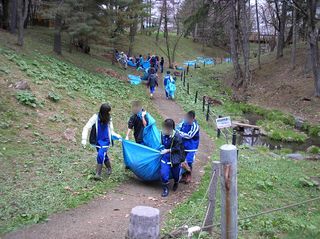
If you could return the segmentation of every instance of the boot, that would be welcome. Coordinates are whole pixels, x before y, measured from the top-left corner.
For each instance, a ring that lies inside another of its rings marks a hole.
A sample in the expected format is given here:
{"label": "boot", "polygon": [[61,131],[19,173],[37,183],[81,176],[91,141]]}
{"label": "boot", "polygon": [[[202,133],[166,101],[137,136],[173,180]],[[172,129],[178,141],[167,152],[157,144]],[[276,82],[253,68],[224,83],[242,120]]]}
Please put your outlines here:
{"label": "boot", "polygon": [[163,187],[163,191],[161,195],[163,197],[167,197],[169,194],[169,190],[168,185],[163,185],[162,189]]}
{"label": "boot", "polygon": [[106,160],[104,163],[107,169],[106,168],[106,172],[107,176],[111,175],[112,171],[112,169],[111,165],[110,160]]}
{"label": "boot", "polygon": [[179,183],[177,182],[175,182],[173,186],[173,191],[175,192],[178,188]]}
{"label": "boot", "polygon": [[94,178],[96,180],[101,180],[102,179],[101,175],[102,169],[102,164],[97,164],[96,170],[96,174]]}
{"label": "boot", "polygon": [[180,180],[180,183],[186,183],[187,179],[187,173],[183,173],[185,174],[182,174],[182,176]]}

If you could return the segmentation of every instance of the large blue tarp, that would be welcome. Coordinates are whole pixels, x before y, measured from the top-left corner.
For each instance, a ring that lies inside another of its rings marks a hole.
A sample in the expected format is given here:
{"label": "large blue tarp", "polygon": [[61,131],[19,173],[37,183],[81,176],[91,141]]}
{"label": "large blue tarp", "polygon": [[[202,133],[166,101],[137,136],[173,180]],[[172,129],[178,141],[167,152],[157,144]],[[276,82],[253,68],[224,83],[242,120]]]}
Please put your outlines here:
{"label": "large blue tarp", "polygon": [[150,67],[150,61],[146,61],[142,63],[142,67],[145,69],[151,68]]}
{"label": "large blue tarp", "polygon": [[141,82],[141,80],[140,76],[132,75],[129,74],[128,77],[129,79],[131,84],[136,85],[140,84]]}
{"label": "large blue tarp", "polygon": [[[146,117],[148,124],[144,129],[143,134],[143,141],[145,145],[154,149],[160,149],[161,147],[161,134],[156,125],[156,122],[154,118],[148,113],[147,112]],[[141,117],[141,115],[137,115],[140,117]]]}
{"label": "large blue tarp", "polygon": [[135,67],[136,67],[136,63],[134,63],[130,60],[127,62],[128,66]]}
{"label": "large blue tarp", "polygon": [[122,141],[123,151],[124,163],[136,176],[145,181],[154,181],[160,179],[160,163],[161,155],[159,151],[151,148],[144,145],[138,144],[131,141],[124,140]]}

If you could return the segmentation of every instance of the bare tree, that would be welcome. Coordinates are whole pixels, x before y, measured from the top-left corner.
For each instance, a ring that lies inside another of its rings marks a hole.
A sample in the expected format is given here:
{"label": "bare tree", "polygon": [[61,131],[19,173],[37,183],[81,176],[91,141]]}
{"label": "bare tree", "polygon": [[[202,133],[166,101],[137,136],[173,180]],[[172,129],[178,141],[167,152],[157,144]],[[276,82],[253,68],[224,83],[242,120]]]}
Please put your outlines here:
{"label": "bare tree", "polygon": [[292,45],[291,60],[291,64],[293,69],[295,68],[296,60],[296,51],[297,33],[297,12],[295,7],[293,7],[292,18]]}
{"label": "bare tree", "polygon": [[258,66],[260,70],[261,68],[261,49],[260,32],[260,26],[259,17],[258,4],[258,0],[255,1],[256,18],[257,29],[258,39]]}
{"label": "bare tree", "polygon": [[29,0],[18,0],[18,44],[19,46],[23,46],[24,42],[24,24],[27,17],[28,11]]}
{"label": "bare tree", "polygon": [[285,43],[285,30],[287,15],[287,0],[282,0],[281,12],[281,16],[280,13],[279,4],[277,0],[275,1],[276,13],[278,19],[279,25],[278,39],[277,46],[277,53],[276,57],[279,58],[283,56],[283,51]]}

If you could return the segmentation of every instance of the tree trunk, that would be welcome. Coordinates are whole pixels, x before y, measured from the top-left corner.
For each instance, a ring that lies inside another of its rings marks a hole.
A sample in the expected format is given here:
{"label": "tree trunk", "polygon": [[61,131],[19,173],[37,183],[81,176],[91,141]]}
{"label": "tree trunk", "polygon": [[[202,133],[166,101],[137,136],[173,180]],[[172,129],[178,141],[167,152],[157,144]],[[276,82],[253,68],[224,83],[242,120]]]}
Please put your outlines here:
{"label": "tree trunk", "polygon": [[62,22],[62,18],[60,14],[58,13],[56,13],[55,18],[55,27],[54,38],[54,42],[53,51],[58,54],[61,55],[62,53],[62,45],[61,38]]}
{"label": "tree trunk", "polygon": [[251,79],[250,66],[249,62],[250,52],[249,40],[248,23],[249,22],[247,14],[247,10],[246,1],[244,0],[239,0],[240,2],[240,7],[241,21],[242,41],[243,62],[244,66],[244,86],[247,87],[250,83]]}
{"label": "tree trunk", "polygon": [[166,44],[167,54],[169,64],[169,68],[173,68],[173,63],[171,57],[170,46],[168,30],[168,13],[167,0],[164,0],[164,35]]}
{"label": "tree trunk", "polygon": [[28,10],[29,0],[18,0],[18,44],[19,46],[23,46],[24,42],[24,25],[28,12]]}
{"label": "tree trunk", "polygon": [[17,9],[18,5],[17,0],[10,0],[9,3],[9,29],[10,33],[14,34],[16,33],[17,25]]}
{"label": "tree trunk", "polygon": [[9,29],[9,0],[4,0],[0,1],[2,2],[2,13],[0,25],[0,28],[7,29]]}
{"label": "tree trunk", "polygon": [[316,16],[317,1],[315,0],[309,0],[308,2],[307,0],[308,12],[308,40],[310,48],[311,59],[313,75],[314,75],[315,96],[320,97],[320,70],[319,59],[318,38],[318,28],[316,25],[315,14]]}
{"label": "tree trunk", "polygon": [[279,20],[279,29],[278,38],[277,51],[277,55],[276,57],[277,59],[283,56],[284,43],[285,37],[285,30],[287,14],[287,0],[282,0],[282,5],[281,16]]}
{"label": "tree trunk", "polygon": [[260,70],[261,68],[261,48],[260,33],[260,24],[259,20],[258,5],[258,0],[255,1],[256,18],[257,27],[258,41],[258,66]]}
{"label": "tree trunk", "polygon": [[297,8],[293,7],[293,11],[292,13],[293,17],[292,24],[292,44],[291,61],[292,69],[296,68],[295,67],[296,61],[296,48],[297,34],[297,30],[296,13],[296,9]]}
{"label": "tree trunk", "polygon": [[229,7],[229,16],[228,25],[230,44],[230,51],[234,70],[235,76],[234,80],[233,85],[238,85],[242,78],[242,71],[239,63],[238,46],[237,41],[238,43],[236,28],[236,9],[235,4],[236,6],[235,0],[230,0]]}
{"label": "tree trunk", "polygon": [[160,41],[159,40],[159,35],[160,31],[163,18],[164,5],[164,1],[162,7],[160,11],[161,11],[160,14],[159,24],[157,30],[156,38],[156,42]]}
{"label": "tree trunk", "polygon": [[131,24],[129,34],[129,44],[128,55],[131,56],[133,51],[134,42],[137,30],[137,27],[138,23],[135,19],[134,23]]}

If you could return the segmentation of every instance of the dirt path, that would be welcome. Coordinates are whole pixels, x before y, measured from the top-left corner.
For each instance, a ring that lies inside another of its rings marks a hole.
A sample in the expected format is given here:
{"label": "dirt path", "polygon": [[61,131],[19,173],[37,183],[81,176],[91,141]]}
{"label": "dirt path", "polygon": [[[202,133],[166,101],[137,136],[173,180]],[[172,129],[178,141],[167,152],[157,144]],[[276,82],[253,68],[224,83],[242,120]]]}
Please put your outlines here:
{"label": "dirt path", "polygon": [[[203,173],[203,168],[208,160],[213,151],[213,144],[210,138],[202,130],[201,135],[201,142],[194,169],[194,173],[193,182],[189,185],[180,184],[178,191],[170,194],[168,198],[162,199],[160,195],[161,189],[159,183],[144,183],[134,178],[131,179],[105,195],[77,208],[50,216],[47,222],[30,226],[24,229],[4,235],[4,239],[68,239],[97,239],[103,238],[105,239],[124,238],[128,227],[129,219],[129,215],[132,208],[138,205],[146,205],[156,207],[160,209],[162,222],[169,211],[179,202],[186,198],[196,186],[199,182]],[[184,112],[182,108],[175,102],[166,100],[164,96],[164,90],[160,87],[155,94],[154,102],[160,114],[165,118],[173,118],[177,123],[183,118]]]}

